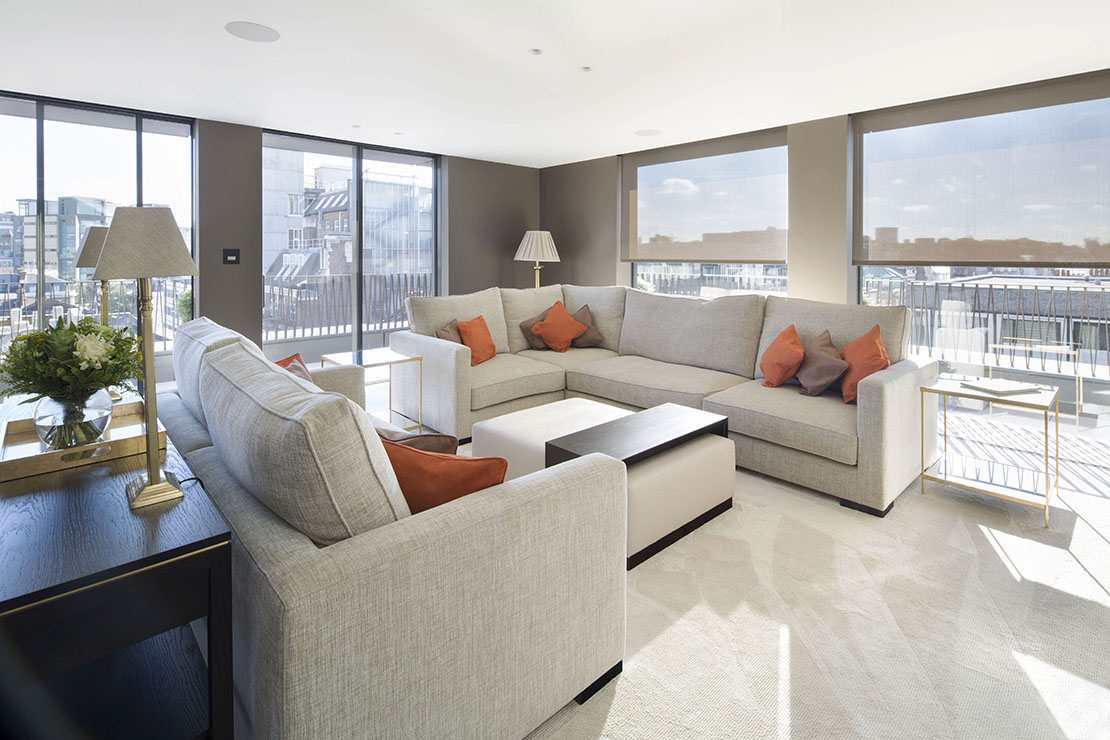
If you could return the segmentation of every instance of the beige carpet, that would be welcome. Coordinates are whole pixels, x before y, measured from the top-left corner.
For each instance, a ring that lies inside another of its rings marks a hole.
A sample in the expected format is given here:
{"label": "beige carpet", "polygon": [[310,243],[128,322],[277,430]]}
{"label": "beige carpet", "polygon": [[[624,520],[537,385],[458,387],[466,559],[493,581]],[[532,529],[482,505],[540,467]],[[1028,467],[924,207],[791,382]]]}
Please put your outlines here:
{"label": "beige carpet", "polygon": [[1052,513],[1052,528],[1045,531],[1040,511],[938,486],[910,489],[883,520],[842,508],[833,498],[739,471],[734,508],[628,574],[628,642],[623,674],[581,707],[571,704],[531,735],[537,740],[592,738],[1110,738],[1110,490],[1081,484],[1063,492]]}

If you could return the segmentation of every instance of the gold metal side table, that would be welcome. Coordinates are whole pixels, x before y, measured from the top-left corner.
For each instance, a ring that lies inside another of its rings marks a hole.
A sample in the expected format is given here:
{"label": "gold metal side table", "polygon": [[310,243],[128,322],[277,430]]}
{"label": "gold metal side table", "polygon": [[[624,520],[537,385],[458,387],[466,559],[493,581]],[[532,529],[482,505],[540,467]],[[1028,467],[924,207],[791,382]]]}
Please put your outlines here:
{"label": "gold metal side table", "polygon": [[[1036,392],[1002,396],[964,387],[961,380],[942,378],[921,388],[921,487],[924,494],[925,481],[933,481],[1044,510],[1045,527],[1049,526],[1050,502],[1053,495],[1058,495],[1059,481],[1059,388],[1041,385]],[[964,398],[996,405],[1014,407],[1041,413],[1043,417],[1044,451],[1043,471],[994,460],[984,460],[948,450],[948,398]],[[935,394],[942,399],[943,446],[941,454],[935,462],[926,467],[925,452],[925,394]],[[1049,420],[1050,411],[1054,420],[1054,441],[1050,445]],[[1049,455],[1054,444],[1054,463]]]}
{"label": "gold metal side table", "polygon": [[[372,381],[366,385],[389,384],[388,408],[383,412],[370,412],[383,421],[400,427],[407,431],[422,431],[422,357],[418,355],[409,355],[397,352],[387,347],[378,348],[358,351],[326,354],[321,357],[321,367],[328,365],[358,365],[366,369],[381,367],[388,367],[389,376],[386,380]],[[392,398],[394,365],[416,362],[418,369],[418,417],[414,419],[393,409]]]}

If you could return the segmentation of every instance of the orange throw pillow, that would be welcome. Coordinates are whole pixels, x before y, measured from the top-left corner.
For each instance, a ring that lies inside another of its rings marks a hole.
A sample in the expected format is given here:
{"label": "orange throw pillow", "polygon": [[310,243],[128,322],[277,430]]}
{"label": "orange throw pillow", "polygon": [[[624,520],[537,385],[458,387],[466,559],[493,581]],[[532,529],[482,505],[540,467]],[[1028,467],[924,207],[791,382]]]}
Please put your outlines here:
{"label": "orange throw pillow", "polygon": [[507,471],[508,462],[505,458],[495,457],[474,458],[420,450],[383,439],[382,443],[389,458],[404,496],[413,515],[474,492],[503,482]]}
{"label": "orange throw pillow", "polygon": [[790,325],[775,338],[764,353],[760,361],[760,369],[765,376],[764,387],[778,387],[790,379],[796,374],[804,359],[804,349],[799,336],[794,325]]}
{"label": "orange throw pillow", "polygon": [[856,400],[859,382],[866,377],[890,366],[890,361],[881,339],[879,326],[875,325],[871,330],[849,343],[841,353],[842,359],[849,363],[849,367],[841,379],[841,387],[844,403],[850,403]]}
{"label": "orange throw pillow", "polygon": [[479,316],[471,321],[459,321],[457,325],[463,344],[471,349],[471,366],[475,366],[494,357],[496,353],[495,345],[483,316]]}
{"label": "orange throw pillow", "polygon": [[277,361],[275,364],[285,369],[294,375],[307,381],[315,384],[305,362],[299,353],[293,355]]}
{"label": "orange throw pillow", "polygon": [[584,334],[589,329],[586,325],[572,317],[561,301],[557,301],[548,311],[544,320],[534,325],[531,330],[533,334],[541,338],[548,347],[557,352],[566,352],[573,341]]}

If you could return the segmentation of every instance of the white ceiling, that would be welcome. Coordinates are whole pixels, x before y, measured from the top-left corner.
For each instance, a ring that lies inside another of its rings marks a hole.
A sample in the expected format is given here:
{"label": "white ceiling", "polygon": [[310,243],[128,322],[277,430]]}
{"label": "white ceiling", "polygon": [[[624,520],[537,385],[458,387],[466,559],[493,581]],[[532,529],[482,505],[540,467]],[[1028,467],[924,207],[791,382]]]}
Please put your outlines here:
{"label": "white ceiling", "polygon": [[[1110,3],[1106,0],[763,0],[336,0],[316,3],[284,0],[105,0],[6,3],[0,18],[0,89],[261,126],[274,129],[531,166],[551,165],[1110,67]],[[281,40],[267,45],[229,37],[223,25],[236,19],[263,23],[280,31]],[[661,129],[659,137],[635,136],[639,129]]]}

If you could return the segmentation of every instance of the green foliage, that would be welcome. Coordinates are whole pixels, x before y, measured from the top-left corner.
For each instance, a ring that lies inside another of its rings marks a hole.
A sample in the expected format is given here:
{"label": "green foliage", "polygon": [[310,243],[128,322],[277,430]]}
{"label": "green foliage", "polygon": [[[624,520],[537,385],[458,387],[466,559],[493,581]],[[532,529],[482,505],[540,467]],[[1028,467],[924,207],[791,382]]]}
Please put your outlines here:
{"label": "green foliage", "polygon": [[177,314],[181,322],[187,322],[193,320],[193,304],[192,289],[188,288],[177,297],[176,304]]}
{"label": "green foliage", "polygon": [[137,340],[130,331],[113,329],[101,325],[93,318],[86,318],[75,324],[59,317],[58,322],[44,330],[22,335],[12,341],[0,365],[0,380],[7,384],[11,393],[32,395],[28,402],[47,397],[70,403],[84,403],[93,392],[111,386],[132,387],[130,381],[143,375],[142,359]]}

